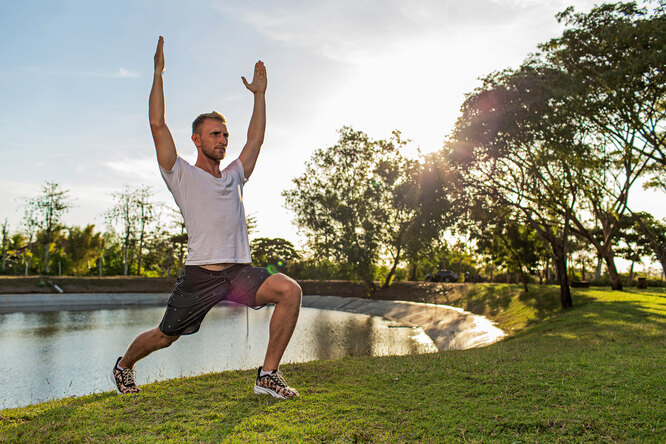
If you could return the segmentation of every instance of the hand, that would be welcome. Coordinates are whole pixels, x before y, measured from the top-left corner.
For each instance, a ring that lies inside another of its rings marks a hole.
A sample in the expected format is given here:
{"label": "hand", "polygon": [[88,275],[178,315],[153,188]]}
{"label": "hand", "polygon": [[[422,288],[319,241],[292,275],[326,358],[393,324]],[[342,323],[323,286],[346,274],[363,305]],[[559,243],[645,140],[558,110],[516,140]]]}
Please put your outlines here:
{"label": "hand", "polygon": [[163,50],[164,44],[164,38],[161,36],[159,36],[156,52],[154,58],[155,73],[163,73],[165,69],[165,63]]}
{"label": "hand", "polygon": [[242,80],[246,88],[254,94],[259,93],[263,93],[266,91],[267,83],[266,69],[264,63],[261,61],[259,61],[255,64],[254,75],[252,83],[248,83],[245,77],[242,77]]}

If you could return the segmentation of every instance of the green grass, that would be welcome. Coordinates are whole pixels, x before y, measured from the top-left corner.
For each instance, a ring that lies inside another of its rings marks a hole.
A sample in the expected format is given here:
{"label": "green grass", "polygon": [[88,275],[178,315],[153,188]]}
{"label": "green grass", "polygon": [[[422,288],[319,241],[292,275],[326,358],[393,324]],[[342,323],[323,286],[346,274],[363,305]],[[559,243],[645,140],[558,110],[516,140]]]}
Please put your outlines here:
{"label": "green grass", "polygon": [[573,293],[575,308],[564,312],[558,308],[557,289],[532,287],[526,295],[516,286],[480,285],[457,302],[461,307],[488,315],[513,333],[509,338],[488,348],[401,357],[357,358],[282,366],[288,381],[301,391],[301,398],[285,402],[252,394],[254,371],[230,372],[167,381],[144,386],[144,394],[121,397],[111,393],[55,401],[17,409],[0,411],[0,441],[17,442],[295,442],[406,442],[666,442],[666,293],[662,290],[613,292],[594,289],[581,289]]}

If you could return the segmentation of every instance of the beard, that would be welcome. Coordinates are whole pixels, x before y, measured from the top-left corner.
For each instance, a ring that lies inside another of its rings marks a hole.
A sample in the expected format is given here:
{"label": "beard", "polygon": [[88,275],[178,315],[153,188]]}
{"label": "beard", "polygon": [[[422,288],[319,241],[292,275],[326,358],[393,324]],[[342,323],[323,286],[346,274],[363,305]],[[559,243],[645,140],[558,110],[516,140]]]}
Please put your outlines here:
{"label": "beard", "polygon": [[210,149],[204,148],[206,147],[202,147],[201,152],[208,158],[212,160],[218,162],[225,158],[226,152],[226,148],[220,152],[214,148]]}

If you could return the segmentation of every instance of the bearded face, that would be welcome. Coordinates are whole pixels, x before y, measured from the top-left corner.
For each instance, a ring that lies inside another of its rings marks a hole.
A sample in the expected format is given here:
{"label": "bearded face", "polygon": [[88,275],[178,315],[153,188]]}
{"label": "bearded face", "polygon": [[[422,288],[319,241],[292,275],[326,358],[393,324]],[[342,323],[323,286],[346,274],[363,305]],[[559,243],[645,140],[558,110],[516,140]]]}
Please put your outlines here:
{"label": "bearded face", "polygon": [[225,124],[219,121],[211,119],[207,119],[202,124],[199,130],[199,134],[193,134],[192,138],[195,144],[205,156],[214,161],[218,162],[225,158],[229,135],[228,130]]}

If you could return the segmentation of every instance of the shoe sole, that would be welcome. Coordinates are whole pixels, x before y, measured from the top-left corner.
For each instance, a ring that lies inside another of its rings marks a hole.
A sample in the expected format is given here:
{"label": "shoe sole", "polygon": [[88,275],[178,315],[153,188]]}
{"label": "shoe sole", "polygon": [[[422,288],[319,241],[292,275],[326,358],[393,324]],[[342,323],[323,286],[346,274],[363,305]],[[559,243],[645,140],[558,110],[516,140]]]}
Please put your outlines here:
{"label": "shoe sole", "polygon": [[118,395],[122,395],[123,394],[119,389],[116,382],[115,376],[112,371],[112,374],[110,375],[109,376],[111,382],[115,388]]}
{"label": "shoe sole", "polygon": [[262,387],[259,386],[255,384],[254,389],[254,393],[259,395],[264,394],[266,394],[270,395],[275,398],[280,399],[290,399],[288,398],[283,396],[272,390]]}

